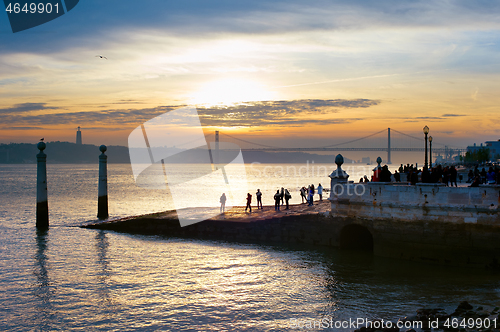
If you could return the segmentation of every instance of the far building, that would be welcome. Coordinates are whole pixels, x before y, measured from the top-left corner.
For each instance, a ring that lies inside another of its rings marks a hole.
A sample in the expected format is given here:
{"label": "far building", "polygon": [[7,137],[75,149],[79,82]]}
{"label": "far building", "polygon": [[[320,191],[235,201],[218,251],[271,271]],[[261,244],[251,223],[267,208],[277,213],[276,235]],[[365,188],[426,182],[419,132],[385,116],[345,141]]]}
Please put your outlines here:
{"label": "far building", "polygon": [[476,151],[480,149],[484,147],[483,146],[482,142],[479,146],[474,143],[473,146],[467,146],[467,151],[471,153],[478,152]]}
{"label": "far building", "polygon": [[490,160],[493,160],[500,159],[500,139],[497,141],[487,141],[486,140],[485,145],[490,151]]}
{"label": "far building", "polygon": [[76,144],[78,145],[82,145],[82,136],[80,128],[80,127],[79,125],[76,135]]}
{"label": "far building", "polygon": [[474,143],[473,147],[472,145],[467,147],[467,151],[472,153],[482,148],[488,148],[489,150],[490,155],[489,156],[490,160],[495,160],[500,159],[500,139],[497,141],[486,141],[483,145],[482,142],[479,146]]}

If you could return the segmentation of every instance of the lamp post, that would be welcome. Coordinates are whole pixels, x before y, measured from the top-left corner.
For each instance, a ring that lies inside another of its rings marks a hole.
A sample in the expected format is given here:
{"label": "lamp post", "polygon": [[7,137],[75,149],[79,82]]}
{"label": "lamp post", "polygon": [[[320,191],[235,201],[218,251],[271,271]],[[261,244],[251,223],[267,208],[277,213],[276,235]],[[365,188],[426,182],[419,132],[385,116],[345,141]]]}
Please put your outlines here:
{"label": "lamp post", "polygon": [[423,128],[423,132],[425,136],[425,167],[428,167],[428,157],[427,144],[429,129],[428,125]]}
{"label": "lamp post", "polygon": [[432,136],[429,136],[428,141],[429,139],[429,158],[430,166],[432,169],[432,140],[433,140]]}

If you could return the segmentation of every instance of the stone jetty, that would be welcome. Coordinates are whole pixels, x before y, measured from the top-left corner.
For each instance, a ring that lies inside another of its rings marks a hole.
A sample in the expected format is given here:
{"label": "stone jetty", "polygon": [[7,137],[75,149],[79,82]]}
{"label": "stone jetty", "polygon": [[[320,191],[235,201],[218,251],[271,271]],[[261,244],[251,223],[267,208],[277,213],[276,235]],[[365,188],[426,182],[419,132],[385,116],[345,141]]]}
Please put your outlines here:
{"label": "stone jetty", "polygon": [[[232,241],[251,242],[259,241],[289,243],[303,243],[319,245],[334,246],[334,238],[329,230],[331,226],[330,209],[330,201],[316,201],[312,207],[305,204],[290,205],[290,210],[285,210],[283,205],[280,211],[275,211],[273,206],[266,206],[261,210],[253,209],[251,213],[245,211],[244,207],[234,207],[230,210],[204,221],[181,228],[175,210],[102,222],[98,222],[82,226],[86,228],[110,230],[124,232],[182,237],[190,237],[206,239],[219,239]],[[213,211],[217,212],[220,208],[193,208],[188,211],[195,218],[197,214],[202,215]]]}

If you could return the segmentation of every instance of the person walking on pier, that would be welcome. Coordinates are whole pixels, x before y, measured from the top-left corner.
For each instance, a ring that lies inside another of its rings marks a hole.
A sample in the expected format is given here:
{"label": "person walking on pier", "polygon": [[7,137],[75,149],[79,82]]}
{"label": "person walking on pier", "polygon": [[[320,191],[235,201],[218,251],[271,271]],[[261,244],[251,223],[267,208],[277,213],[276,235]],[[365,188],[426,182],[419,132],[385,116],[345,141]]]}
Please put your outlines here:
{"label": "person walking on pier", "polygon": [[226,212],[225,211],[226,196],[224,192],[220,198],[220,202],[221,204],[220,211],[222,213]]}
{"label": "person walking on pier", "polygon": [[312,206],[313,204],[314,187],[315,186],[311,185],[309,186],[308,199],[309,202],[308,206]]}
{"label": "person walking on pier", "polygon": [[257,201],[257,206],[258,210],[260,205],[260,209],[263,209],[262,202],[262,193],[259,188],[256,193]]}
{"label": "person walking on pier", "polygon": [[454,186],[452,185],[455,184],[455,187],[458,187],[457,182],[457,171],[454,165],[452,165],[449,171],[451,173],[449,174],[450,180],[450,186]]}
{"label": "person walking on pier", "polygon": [[321,184],[319,182],[319,184],[317,188],[318,194],[319,196],[319,200],[322,201],[323,188]]}
{"label": "person walking on pier", "polygon": [[286,204],[286,208],[284,209],[288,210],[289,208],[289,201],[292,197],[288,190],[289,189],[285,189],[284,193],[284,197]]}
{"label": "person walking on pier", "polygon": [[304,203],[304,200],[307,201],[306,194],[306,188],[304,187],[303,186],[300,190],[300,194],[302,199],[302,203]]}
{"label": "person walking on pier", "polygon": [[251,207],[252,195],[249,193],[247,193],[247,197],[246,198],[247,202],[246,206],[245,211],[246,212],[248,208],[250,213],[251,213]]}
{"label": "person walking on pier", "polygon": [[278,189],[275,195],[274,194],[275,206],[275,211],[279,211],[280,209],[280,203],[281,197],[280,192]]}

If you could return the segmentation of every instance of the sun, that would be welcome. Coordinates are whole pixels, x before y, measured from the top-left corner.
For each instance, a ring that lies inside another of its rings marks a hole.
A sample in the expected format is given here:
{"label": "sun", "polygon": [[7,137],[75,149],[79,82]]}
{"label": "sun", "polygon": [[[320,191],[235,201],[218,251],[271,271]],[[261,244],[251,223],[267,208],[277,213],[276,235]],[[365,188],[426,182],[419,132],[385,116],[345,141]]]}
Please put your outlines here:
{"label": "sun", "polygon": [[222,80],[212,81],[205,84],[197,91],[191,95],[191,101],[193,104],[209,106],[218,105],[228,105],[245,102],[258,101],[267,101],[275,99],[275,93],[268,90],[264,85],[254,81],[238,79],[224,79]]}

